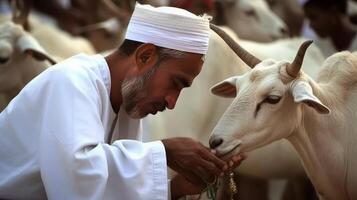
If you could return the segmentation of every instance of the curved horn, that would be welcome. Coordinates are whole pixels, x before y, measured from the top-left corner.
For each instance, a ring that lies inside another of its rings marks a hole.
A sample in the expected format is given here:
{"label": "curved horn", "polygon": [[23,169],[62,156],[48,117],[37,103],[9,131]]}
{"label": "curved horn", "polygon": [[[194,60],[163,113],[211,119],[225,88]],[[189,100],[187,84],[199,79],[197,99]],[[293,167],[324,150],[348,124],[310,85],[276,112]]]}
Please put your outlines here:
{"label": "curved horn", "polygon": [[286,70],[289,76],[294,77],[294,78],[298,76],[299,73],[302,66],[303,61],[307,48],[311,45],[313,41],[311,40],[307,40],[309,41],[305,41],[300,47],[294,60],[291,64],[287,66]]}
{"label": "curved horn", "polygon": [[111,15],[116,16],[119,20],[124,21],[125,21],[126,24],[128,20],[129,21],[131,13],[127,11],[126,10],[121,8],[115,4],[112,0],[101,0],[102,3]]}
{"label": "curved horn", "polygon": [[238,56],[250,67],[253,68],[258,64],[262,61],[248,52],[244,49],[236,42],[223,30],[217,26],[213,24],[210,24],[210,28],[220,36],[227,44],[236,54]]}
{"label": "curved horn", "polygon": [[30,6],[31,1],[21,0],[13,0],[12,2],[11,0],[12,16],[12,21],[17,24],[21,25],[26,30],[28,30],[28,17],[30,10],[31,4]]}

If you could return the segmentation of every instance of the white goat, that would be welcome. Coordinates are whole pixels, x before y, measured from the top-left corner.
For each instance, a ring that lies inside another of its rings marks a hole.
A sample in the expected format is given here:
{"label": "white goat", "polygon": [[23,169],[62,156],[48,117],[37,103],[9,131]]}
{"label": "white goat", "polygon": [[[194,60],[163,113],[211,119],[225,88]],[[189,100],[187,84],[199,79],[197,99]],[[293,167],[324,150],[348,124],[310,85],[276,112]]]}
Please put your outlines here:
{"label": "white goat", "polygon": [[[19,91],[23,88],[26,83],[49,66],[55,63],[55,60],[50,57],[34,38],[24,31],[21,26],[16,25],[11,22],[0,24],[0,97],[0,111],[6,106],[13,97],[17,95]],[[50,63],[44,61],[46,60],[50,61]]]}
{"label": "white goat", "polygon": [[357,183],[357,160],[355,156],[357,152],[357,128],[356,124],[357,94],[357,54],[348,52],[338,53],[328,58],[324,64],[324,68],[320,73],[317,82],[300,70],[305,52],[311,42],[304,42],[292,64],[286,61],[276,61],[269,59],[262,62],[254,56],[239,54],[250,66],[255,68],[240,76],[231,77],[216,85],[212,89],[213,93],[220,96],[234,98],[232,103],[225,112],[213,131],[210,140],[210,146],[216,149],[219,155],[223,156],[250,151],[285,137],[295,147],[314,186],[318,192],[321,199],[336,200],[357,199],[357,191],[355,187]]}
{"label": "white goat", "polygon": [[[231,102],[231,100],[216,97],[209,92],[210,87],[219,81],[228,77],[234,74],[242,74],[250,69],[234,53],[216,33],[212,32],[210,40],[209,47],[202,70],[195,80],[190,88],[182,91],[174,110],[161,113],[154,116],[148,116],[144,120],[148,126],[146,129],[150,132],[144,135],[152,135],[148,140],[177,136],[182,137],[189,137],[197,139],[203,143],[207,144],[210,133],[221,116]],[[306,175],[296,152],[288,142],[282,140],[273,143],[265,147],[249,152],[248,159],[243,162],[238,171],[242,174],[267,180],[278,179],[292,179],[306,177]],[[304,40],[300,38],[282,40],[269,43],[260,43],[242,40],[237,37],[234,32],[227,28],[225,28],[235,40],[240,42],[244,47],[256,53],[260,59],[274,58],[279,59],[286,58],[293,59],[295,55],[296,50]],[[305,62],[304,69],[307,70],[309,75],[316,77],[324,60],[322,55],[318,48],[313,46],[308,50]]]}

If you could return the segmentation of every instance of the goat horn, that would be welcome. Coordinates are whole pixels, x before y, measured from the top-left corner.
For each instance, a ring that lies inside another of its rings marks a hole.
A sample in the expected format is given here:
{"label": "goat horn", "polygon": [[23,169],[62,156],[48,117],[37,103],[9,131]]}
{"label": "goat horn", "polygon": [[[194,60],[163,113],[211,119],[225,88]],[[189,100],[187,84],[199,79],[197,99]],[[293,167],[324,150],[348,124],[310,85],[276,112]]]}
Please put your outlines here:
{"label": "goat horn", "polygon": [[294,60],[291,64],[287,66],[286,70],[289,76],[293,77],[293,78],[297,77],[299,73],[302,66],[303,61],[307,48],[311,45],[313,41],[309,40],[307,41],[306,41],[302,44],[301,45]]}
{"label": "goat horn", "polygon": [[12,2],[11,0],[12,14],[12,20],[14,23],[22,25],[25,29],[26,28],[28,16],[30,11],[30,7],[31,7],[30,3],[24,0],[13,0]]}
{"label": "goat horn", "polygon": [[102,3],[109,12],[111,14],[114,16],[116,16],[119,20],[128,21],[130,17],[130,13],[124,9],[123,9],[118,6],[111,0],[101,0]]}
{"label": "goat horn", "polygon": [[213,24],[210,24],[210,28],[220,36],[227,44],[236,54],[238,56],[251,68],[253,68],[258,64],[262,61],[261,60],[257,58],[244,49],[236,42],[223,30],[217,26]]}

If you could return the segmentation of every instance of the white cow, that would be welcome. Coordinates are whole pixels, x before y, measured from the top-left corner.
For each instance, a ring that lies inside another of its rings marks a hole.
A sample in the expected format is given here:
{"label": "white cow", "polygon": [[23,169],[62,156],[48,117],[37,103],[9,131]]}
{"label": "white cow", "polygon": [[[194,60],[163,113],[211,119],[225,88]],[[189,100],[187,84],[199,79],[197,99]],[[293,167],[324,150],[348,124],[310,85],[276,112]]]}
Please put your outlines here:
{"label": "white cow", "polygon": [[221,25],[225,25],[229,27],[242,39],[250,40],[260,42],[270,42],[277,39],[282,38],[287,36],[288,32],[287,27],[283,21],[276,15],[271,11],[265,0],[217,0],[217,23]]}
{"label": "white cow", "polygon": [[357,199],[357,191],[355,187],[357,183],[357,160],[355,156],[357,152],[357,128],[356,124],[357,118],[357,54],[348,52],[337,53],[326,60],[316,82],[304,72],[300,70],[306,48],[309,46],[310,42],[306,42],[301,46],[295,60],[291,64],[287,61],[277,61],[270,59],[261,61],[251,56],[250,66],[257,64],[255,68],[242,75],[229,78],[211,88],[213,93],[220,96],[234,98],[232,103],[228,108],[212,132],[210,140],[210,146],[216,149],[219,155],[223,156],[250,151],[280,139],[285,138],[291,143],[297,151],[311,180],[321,199]]}
{"label": "white cow", "polygon": [[[19,91],[23,88],[25,84],[31,80],[35,76],[52,64],[56,61],[49,56],[45,50],[40,46],[34,38],[23,30],[22,27],[11,22],[0,24],[0,97],[0,111],[4,108],[13,97],[17,95]],[[46,60],[51,62],[46,62]]]}

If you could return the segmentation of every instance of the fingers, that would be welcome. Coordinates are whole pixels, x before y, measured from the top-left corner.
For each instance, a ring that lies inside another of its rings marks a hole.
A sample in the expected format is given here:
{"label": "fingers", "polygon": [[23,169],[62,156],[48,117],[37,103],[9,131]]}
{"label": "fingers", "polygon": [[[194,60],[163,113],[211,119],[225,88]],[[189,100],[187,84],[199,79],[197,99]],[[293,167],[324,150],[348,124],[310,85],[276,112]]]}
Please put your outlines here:
{"label": "fingers", "polygon": [[211,150],[209,151],[203,150],[202,152],[201,150],[200,156],[207,161],[211,162],[212,163],[218,168],[222,171],[224,171],[228,170],[228,166],[227,163],[222,160],[215,155],[215,150]]}
{"label": "fingers", "polygon": [[161,140],[166,150],[167,162],[170,167],[181,174],[192,183],[196,183],[201,182],[210,183],[214,181],[215,177],[223,175],[240,165],[241,161],[246,157],[244,156],[233,156],[229,158],[228,162],[216,156],[216,150],[209,149],[200,143],[193,140],[189,138],[173,138]]}
{"label": "fingers", "polygon": [[215,175],[208,172],[207,173],[207,169],[200,166],[196,166],[195,171],[196,175],[198,175],[204,183],[210,183],[214,181],[215,177]]}
{"label": "fingers", "polygon": [[223,172],[218,168],[214,165],[214,164],[203,159],[200,162],[200,166],[197,167],[197,172],[198,170],[199,174],[203,180],[203,181],[207,183],[211,183],[215,181],[216,177],[217,177]]}
{"label": "fingers", "polygon": [[246,155],[242,154],[240,155],[236,155],[232,156],[228,162],[229,168],[232,170],[239,166],[244,159],[246,159]]}
{"label": "fingers", "polygon": [[180,174],[186,179],[193,184],[198,185],[200,185],[205,182],[198,176],[193,172],[185,170],[186,171],[182,170],[179,170],[178,173]]}

